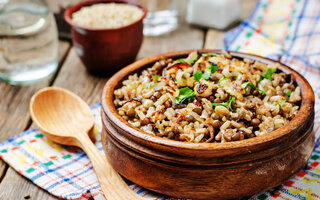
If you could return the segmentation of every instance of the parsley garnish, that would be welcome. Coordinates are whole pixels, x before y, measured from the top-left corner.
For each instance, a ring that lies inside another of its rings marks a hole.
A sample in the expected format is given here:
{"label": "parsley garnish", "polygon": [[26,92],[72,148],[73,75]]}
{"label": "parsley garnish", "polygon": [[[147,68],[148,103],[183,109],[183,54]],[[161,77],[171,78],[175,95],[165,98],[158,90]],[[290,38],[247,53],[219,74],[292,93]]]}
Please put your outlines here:
{"label": "parsley garnish", "polygon": [[279,105],[281,108],[283,106],[286,101],[287,100],[283,100],[283,101],[275,104],[275,105]]}
{"label": "parsley garnish", "polygon": [[185,88],[181,88],[179,91],[179,93],[178,97],[174,98],[176,99],[176,104],[182,104],[185,100],[189,98],[193,98],[195,95],[194,91],[191,89],[187,87],[183,87]]}
{"label": "parsley garnish", "polygon": [[225,86],[221,85],[221,82],[229,80],[230,82],[231,79],[224,77],[225,78],[220,79],[218,83],[218,87],[219,86],[222,88]]}
{"label": "parsley garnish", "polygon": [[221,103],[211,103],[214,107],[218,106],[222,106],[227,107],[228,104],[225,102]]}
{"label": "parsley garnish", "polygon": [[262,90],[258,88],[251,82],[246,82],[242,84],[242,88],[245,89],[248,85],[252,88],[259,91],[263,96],[267,91],[266,90]]}
{"label": "parsley garnish", "polygon": [[214,57],[219,56],[219,54],[213,53],[205,53],[201,55],[205,57],[209,56]]}
{"label": "parsley garnish", "polygon": [[187,63],[191,65],[192,64],[197,60],[198,56],[196,53],[195,55],[190,61],[186,61],[186,60],[181,58],[176,61],[179,63]]}
{"label": "parsley garnish", "polygon": [[152,79],[156,79],[160,77],[158,75],[154,75],[152,78]]}
{"label": "parsley garnish", "polygon": [[201,70],[197,71],[196,73],[194,73],[193,77],[194,75],[194,80],[197,81],[199,81],[201,78],[203,74]]}
{"label": "parsley garnish", "polygon": [[211,75],[211,74],[215,73],[218,69],[218,66],[210,62],[210,66],[207,68],[202,76],[202,78],[206,80],[207,81],[208,81]]}
{"label": "parsley garnish", "polygon": [[185,63],[187,62],[183,59],[181,58],[176,61],[179,63]]}
{"label": "parsley garnish", "polygon": [[230,79],[225,77],[221,79],[220,78],[219,83],[221,83],[223,81],[227,80],[231,80]]}
{"label": "parsley garnish", "polygon": [[267,79],[271,79],[272,75],[276,70],[276,68],[271,69],[273,68],[268,68],[267,72],[264,74],[262,74],[263,77]]}
{"label": "parsley garnish", "polygon": [[234,97],[230,97],[228,101],[228,105],[230,110],[233,111],[234,111],[232,108],[232,102],[235,101],[235,97],[233,96]]}
{"label": "parsley garnish", "polygon": [[227,102],[219,103],[211,103],[214,107],[219,106],[223,106],[227,108],[228,106],[231,111],[235,111],[232,109],[232,102],[235,101],[235,97],[233,96],[229,98]]}
{"label": "parsley garnish", "polygon": [[150,82],[152,83],[147,84],[145,87],[145,89],[149,89],[154,86],[158,84],[159,83]]}
{"label": "parsley garnish", "polygon": [[291,90],[288,90],[285,95],[288,97],[290,97],[292,92]]}
{"label": "parsley garnish", "polygon": [[196,55],[187,63],[192,64],[198,59],[198,54],[194,54]]}

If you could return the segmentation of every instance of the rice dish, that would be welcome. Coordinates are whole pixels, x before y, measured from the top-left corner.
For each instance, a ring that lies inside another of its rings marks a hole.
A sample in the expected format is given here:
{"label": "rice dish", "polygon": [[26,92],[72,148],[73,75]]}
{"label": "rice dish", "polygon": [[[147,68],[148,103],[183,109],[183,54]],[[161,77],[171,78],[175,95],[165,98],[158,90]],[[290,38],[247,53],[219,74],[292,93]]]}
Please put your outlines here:
{"label": "rice dish", "polygon": [[254,60],[234,58],[225,51],[220,54],[191,52],[188,57],[175,60],[168,58],[163,58],[148,68],[137,74],[130,75],[114,93],[114,104],[120,116],[132,125],[147,133],[162,137],[179,141],[199,143],[204,142],[210,143],[236,141],[264,135],[282,127],[297,115],[301,101],[301,90],[291,75],[287,75],[278,68],[280,64],[276,63],[268,65]]}

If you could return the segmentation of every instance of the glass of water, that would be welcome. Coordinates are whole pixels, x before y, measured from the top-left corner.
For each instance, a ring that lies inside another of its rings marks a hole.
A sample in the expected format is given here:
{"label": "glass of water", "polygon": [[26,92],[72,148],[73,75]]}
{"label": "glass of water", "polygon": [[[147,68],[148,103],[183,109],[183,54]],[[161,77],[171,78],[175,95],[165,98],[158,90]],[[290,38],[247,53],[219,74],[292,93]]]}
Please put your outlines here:
{"label": "glass of water", "polygon": [[56,24],[53,16],[46,4],[41,0],[0,0],[0,80],[4,81],[11,84],[28,84],[48,77],[53,74],[57,70],[58,46],[58,40]]}
{"label": "glass of water", "polygon": [[148,13],[143,22],[144,23],[144,27],[143,32],[145,36],[157,36],[165,34],[175,30],[178,26],[178,12],[175,6],[175,4],[174,0],[140,0],[140,2],[146,6],[148,10]]}

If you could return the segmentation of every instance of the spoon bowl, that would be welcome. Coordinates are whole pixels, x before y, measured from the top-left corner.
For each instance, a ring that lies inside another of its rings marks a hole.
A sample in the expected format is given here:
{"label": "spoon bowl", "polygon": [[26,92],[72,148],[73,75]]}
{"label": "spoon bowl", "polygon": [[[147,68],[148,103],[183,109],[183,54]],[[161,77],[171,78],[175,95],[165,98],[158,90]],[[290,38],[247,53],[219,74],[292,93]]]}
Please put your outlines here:
{"label": "spoon bowl", "polygon": [[71,145],[78,146],[75,138],[81,133],[85,133],[89,132],[92,128],[94,124],[94,118],[87,104],[81,99],[70,91],[61,88],[53,87],[49,87],[39,91],[32,97],[30,105],[30,112],[33,120],[37,127],[44,133],[52,140],[59,143],[66,145]]}
{"label": "spoon bowl", "polygon": [[107,200],[134,200],[149,199],[140,196],[130,189],[124,181],[111,165],[108,157],[103,156],[89,138],[88,133],[92,128],[94,124],[94,118],[87,104],[79,97],[70,91],[56,87],[47,87],[34,94],[30,102],[30,113],[33,120],[37,127],[50,139],[60,144],[77,146],[84,150],[90,159],[97,176],[101,188]]}

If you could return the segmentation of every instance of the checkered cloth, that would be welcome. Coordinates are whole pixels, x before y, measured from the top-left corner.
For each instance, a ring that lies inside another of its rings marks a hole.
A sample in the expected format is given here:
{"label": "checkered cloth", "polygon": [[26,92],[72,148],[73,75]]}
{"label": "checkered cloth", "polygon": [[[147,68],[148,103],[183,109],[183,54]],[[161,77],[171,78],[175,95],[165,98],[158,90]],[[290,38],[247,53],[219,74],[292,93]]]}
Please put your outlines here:
{"label": "checkered cloth", "polygon": [[[227,50],[242,51],[257,54],[275,59],[287,64],[303,74],[312,85],[316,94],[320,91],[320,71],[318,67],[320,60],[317,56],[320,52],[320,25],[319,21],[320,15],[320,0],[260,0],[257,5],[251,17],[238,27],[226,34],[225,41]],[[104,199],[97,180],[88,157],[79,149],[56,144],[49,140],[37,129],[32,129],[24,132],[15,137],[0,144],[0,157],[21,174],[50,193],[58,197],[69,199]],[[248,198],[254,200],[277,199],[320,199],[320,133],[319,129],[320,119],[319,113],[320,109],[318,95],[316,95],[316,113],[314,130],[317,138],[316,146],[307,166],[293,178],[282,185],[269,191]],[[100,104],[96,104],[91,108],[96,120],[96,125],[93,132],[95,137],[95,145],[102,151],[100,136],[101,125],[100,118]],[[125,180],[134,191],[143,196],[161,199],[165,198],[151,192],[129,181]]]}

